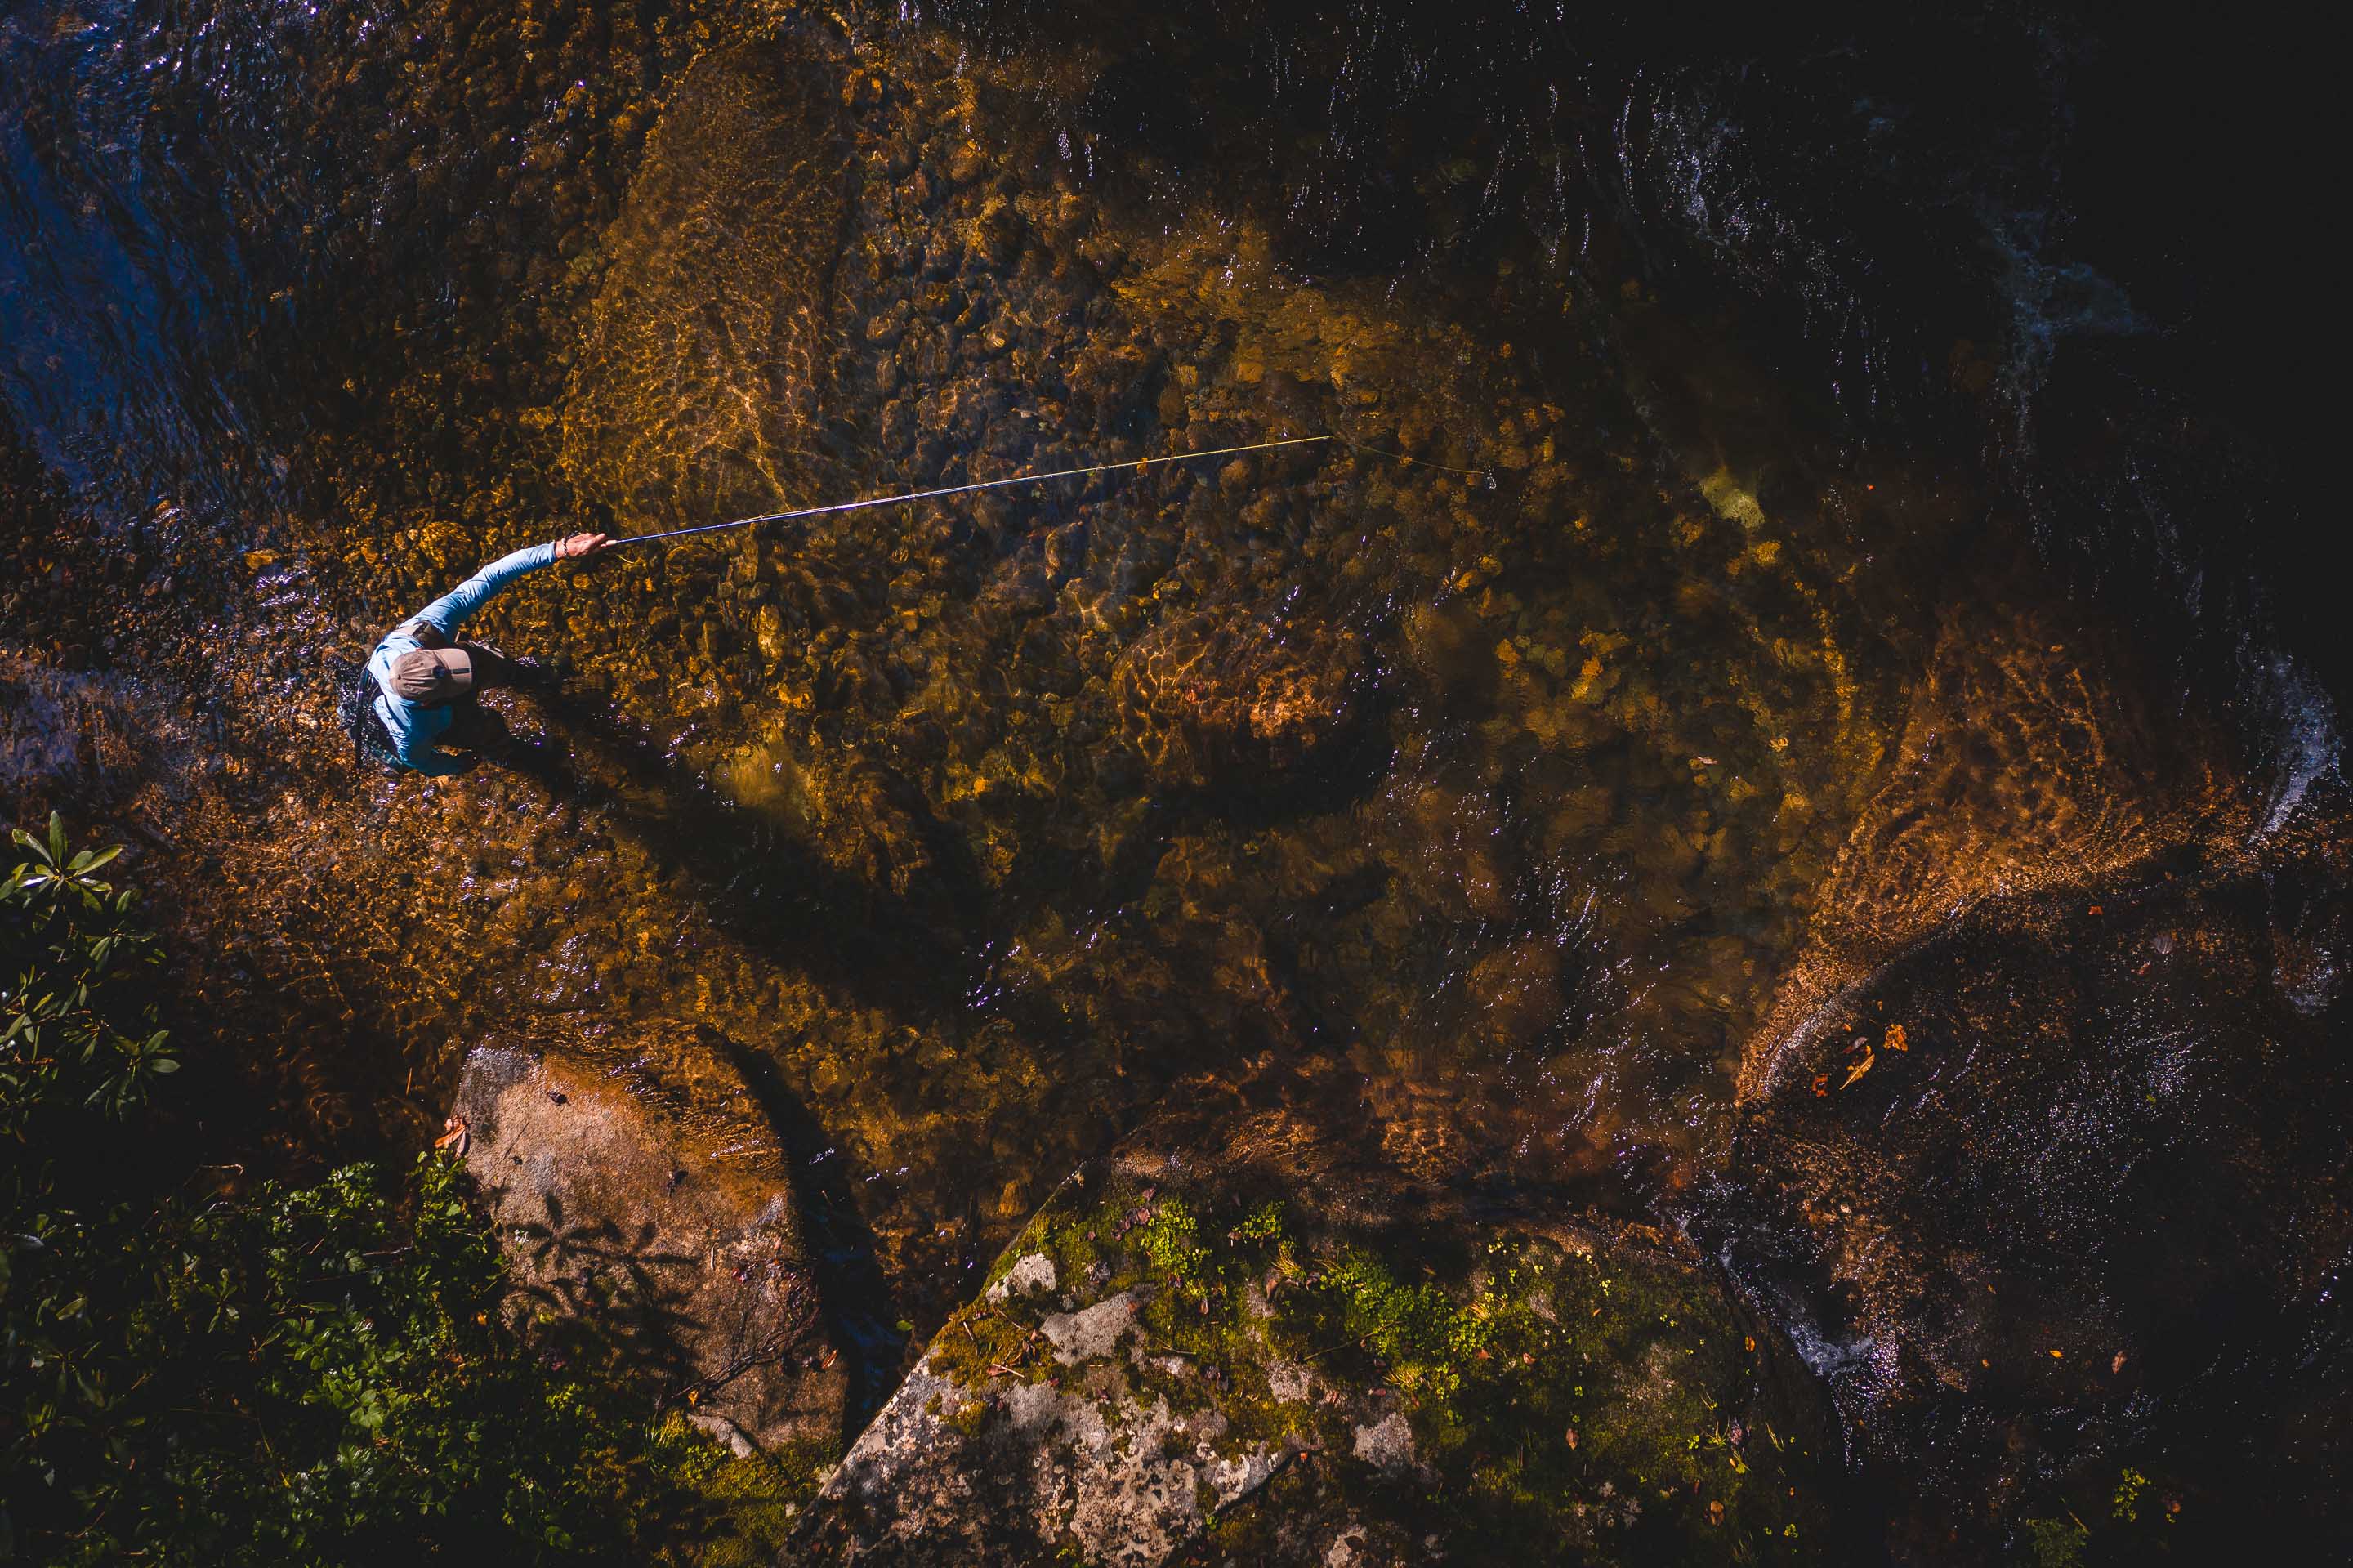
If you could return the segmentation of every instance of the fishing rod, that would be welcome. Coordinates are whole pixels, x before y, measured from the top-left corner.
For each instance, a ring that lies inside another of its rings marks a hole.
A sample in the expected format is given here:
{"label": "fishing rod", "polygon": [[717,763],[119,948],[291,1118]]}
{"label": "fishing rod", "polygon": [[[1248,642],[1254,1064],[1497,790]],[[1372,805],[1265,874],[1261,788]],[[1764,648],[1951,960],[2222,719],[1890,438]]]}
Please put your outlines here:
{"label": "fishing rod", "polygon": [[[1143,471],[1158,465],[1205,460],[1336,440],[1355,450],[1410,463],[1448,469],[1447,465],[1366,448],[1337,435],[1320,434],[1125,461],[1103,463],[824,504],[613,539],[611,546],[648,543],[820,515],[839,514],[990,490],[1116,471]],[[1488,488],[1495,487],[1493,471],[1451,469],[1454,472],[1475,474],[1484,471]]]}

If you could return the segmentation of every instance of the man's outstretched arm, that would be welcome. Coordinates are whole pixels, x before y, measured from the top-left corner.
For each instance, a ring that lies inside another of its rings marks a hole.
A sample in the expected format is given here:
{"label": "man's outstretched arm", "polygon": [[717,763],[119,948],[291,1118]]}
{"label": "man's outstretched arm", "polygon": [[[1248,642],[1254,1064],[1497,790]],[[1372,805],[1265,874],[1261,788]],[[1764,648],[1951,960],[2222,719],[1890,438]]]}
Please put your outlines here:
{"label": "man's outstretched arm", "polygon": [[488,565],[453,590],[432,602],[406,623],[428,622],[446,635],[454,635],[456,628],[519,577],[561,559],[586,558],[601,553],[610,546],[607,536],[600,534],[584,534],[517,550]]}

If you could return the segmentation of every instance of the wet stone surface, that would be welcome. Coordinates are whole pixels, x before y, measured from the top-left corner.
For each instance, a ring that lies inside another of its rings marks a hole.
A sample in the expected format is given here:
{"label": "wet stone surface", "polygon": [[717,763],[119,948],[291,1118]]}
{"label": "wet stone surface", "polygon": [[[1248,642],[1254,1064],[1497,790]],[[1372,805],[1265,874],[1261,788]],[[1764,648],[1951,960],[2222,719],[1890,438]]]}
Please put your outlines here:
{"label": "wet stone surface", "polygon": [[1358,639],[1307,625],[1203,614],[1158,626],[1126,650],[1114,672],[1123,740],[1134,750],[1152,786],[1168,791],[1204,789],[1239,779],[1246,789],[1269,789],[1295,776],[1340,734],[1358,705],[1356,691],[1366,653]]}
{"label": "wet stone surface", "polygon": [[1999,604],[1956,610],[1942,629],[1887,769],[1825,876],[1806,948],[1789,962],[1770,1011],[1745,1050],[1740,1080],[1744,1096],[1772,1091],[1804,1075],[1809,1053],[1851,1006],[1850,992],[1894,959],[1983,903],[2071,889],[2066,896],[2092,904],[2112,879],[2147,877],[2172,861],[2233,860],[2261,821],[2262,786],[2234,761],[2234,749],[2205,715],[2151,713],[2132,677],[2136,660],[2109,627]]}

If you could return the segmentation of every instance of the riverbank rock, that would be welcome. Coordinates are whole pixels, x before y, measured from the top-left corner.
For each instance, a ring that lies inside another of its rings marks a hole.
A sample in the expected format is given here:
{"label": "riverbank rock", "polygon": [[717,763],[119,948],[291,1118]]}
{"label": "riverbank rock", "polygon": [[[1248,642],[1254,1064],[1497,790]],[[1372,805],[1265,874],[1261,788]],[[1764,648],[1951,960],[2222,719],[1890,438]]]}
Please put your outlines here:
{"label": "riverbank rock", "polygon": [[591,1353],[610,1353],[641,1371],[666,1401],[685,1403],[694,1422],[741,1452],[838,1440],[847,1377],[826,1329],[800,1219],[776,1134],[718,1041],[681,1027],[639,1042],[636,1050],[540,1055],[522,1049],[480,1047],[469,1056],[456,1099],[467,1166],[488,1202],[519,1286],[518,1306],[558,1322]]}
{"label": "riverbank rock", "polygon": [[2264,1542],[2335,1544],[2297,1558],[2338,1560],[2353,1542],[2343,1496],[2353,1461],[2353,1347],[2337,1298],[2353,1230],[2345,1139],[2353,1089],[2343,1050],[2353,847],[2341,787],[2309,798],[2295,822],[2251,846],[2226,844],[1985,902],[1835,998],[1744,1120],[1731,1177],[1743,1213],[1729,1253],[1825,1377],[1873,1494],[1889,1500],[1899,1562],[1973,1563],[2054,1541],[2093,1552],[2081,1562],[2205,1561]]}
{"label": "riverbank rock", "polygon": [[1160,1122],[1069,1178],[1004,1254],[980,1296],[954,1315],[827,1484],[787,1561],[860,1563],[1405,1563],[1437,1561],[1768,1562],[1797,1560],[1826,1545],[1827,1499],[1814,1465],[1818,1430],[1807,1392],[1765,1330],[1746,1319],[1695,1256],[1656,1234],[1465,1209],[1460,1199],[1409,1181],[1377,1159],[1377,1135],[1338,1134],[1287,1110],[1236,1111]]}

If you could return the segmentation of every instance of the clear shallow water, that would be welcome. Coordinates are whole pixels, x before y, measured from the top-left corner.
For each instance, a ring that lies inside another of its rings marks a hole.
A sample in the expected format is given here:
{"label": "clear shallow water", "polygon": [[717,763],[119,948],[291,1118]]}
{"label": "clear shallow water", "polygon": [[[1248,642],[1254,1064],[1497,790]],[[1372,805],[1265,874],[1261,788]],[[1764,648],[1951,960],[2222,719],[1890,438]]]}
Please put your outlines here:
{"label": "clear shallow water", "polygon": [[[1670,69],[1506,17],[1433,39],[1376,6],[1329,36],[1240,21],[1115,46],[1036,17],[959,12],[765,37],[687,11],[657,26],[587,14],[185,13],[24,11],[0,35],[0,267],[19,567],[8,631],[99,741],[11,780],[23,797],[68,785],[139,839],[182,916],[191,992],[243,1046],[268,1137],[308,1156],[410,1141],[437,1124],[464,1049],[716,1028],[767,1065],[885,1387],[906,1319],[925,1333],[1052,1183],[1152,1105],[1204,1083],[1354,1105],[1419,1172],[1671,1217],[1722,1167],[1757,1040],[1968,900],[2201,833],[2260,832],[2336,765],[2327,704],[2279,653],[2193,659],[2198,641],[2271,648],[2247,619],[2187,639],[2136,589],[2083,599],[2063,529],[2137,524],[2060,506],[2023,429],[2058,338],[2130,323],[2063,309],[2063,260],[1948,243],[2033,160],[1943,168],[1967,127],[1912,137],[1840,73]],[[515,592],[486,630],[567,666],[569,698],[509,708],[516,748],[458,784],[353,779],[317,672],[491,555],[575,524],[671,525],[737,510],[1332,428],[1379,451],[1282,457],[701,543]],[[1937,751],[1942,710],[2016,740],[2049,787]],[[1873,294],[1872,270],[1943,249],[1907,293]],[[1962,780],[1926,807],[1903,792],[1920,775]],[[2221,805],[2173,786],[2193,753]]]}

